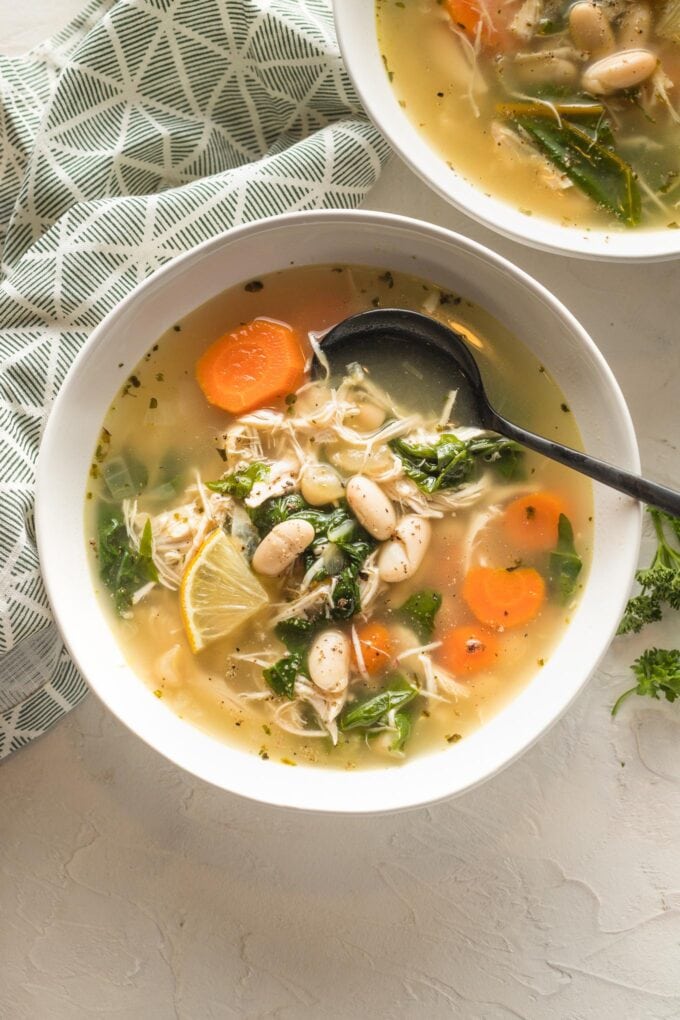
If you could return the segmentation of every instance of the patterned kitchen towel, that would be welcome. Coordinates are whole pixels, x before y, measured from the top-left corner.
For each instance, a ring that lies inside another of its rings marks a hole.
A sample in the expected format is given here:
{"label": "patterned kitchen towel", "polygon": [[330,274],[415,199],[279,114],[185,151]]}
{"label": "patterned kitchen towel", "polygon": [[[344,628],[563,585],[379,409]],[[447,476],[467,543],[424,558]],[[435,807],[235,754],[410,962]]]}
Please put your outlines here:
{"label": "patterned kitchen towel", "polygon": [[41,581],[33,533],[32,504],[36,455],[48,410],[76,353],[98,322],[132,287],[172,257],[234,225],[290,210],[357,206],[378,177],[387,147],[362,113],[341,62],[334,34],[329,0],[95,0],[65,32],[20,59],[0,59],[0,601],[0,758],[39,735],[84,697],[86,686],[58,640]]}

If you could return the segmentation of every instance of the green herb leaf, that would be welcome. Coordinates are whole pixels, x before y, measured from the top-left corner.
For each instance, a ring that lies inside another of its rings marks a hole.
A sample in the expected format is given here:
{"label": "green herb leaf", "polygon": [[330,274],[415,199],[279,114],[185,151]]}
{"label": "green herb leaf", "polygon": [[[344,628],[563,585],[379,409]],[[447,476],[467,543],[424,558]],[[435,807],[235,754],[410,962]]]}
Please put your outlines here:
{"label": "green herb leaf", "polygon": [[293,699],[295,681],[298,674],[302,672],[302,657],[298,654],[290,654],[278,660],[274,665],[263,670],[265,680],[276,695]]}
{"label": "green herb leaf", "polygon": [[401,752],[403,749],[411,734],[412,728],[411,720],[409,716],[406,712],[399,711],[395,715],[394,721],[397,732],[394,739],[389,746],[389,750],[395,752]]}
{"label": "green herb leaf", "polygon": [[410,596],[407,600],[396,612],[397,617],[408,626],[413,629],[422,643],[426,643],[431,640],[435,625],[435,618],[442,604],[442,594],[432,589],[424,589]]}
{"label": "green herb leaf", "polygon": [[549,574],[551,585],[563,603],[567,603],[573,595],[576,589],[578,577],[582,569],[582,561],[575,548],[573,529],[570,521],[564,514],[560,514],[558,525],[558,542],[554,551],[550,553],[549,568]]}
{"label": "green herb leaf", "polygon": [[653,521],[657,542],[656,550],[649,568],[637,570],[636,579],[641,586],[641,593],[630,599],[618,630],[619,634],[638,632],[647,624],[661,620],[665,606],[676,610],[680,609],[680,548],[671,543],[671,537],[680,540],[680,520],[663,511],[649,506],[648,511]]}
{"label": "green herb leaf", "polygon": [[119,615],[129,609],[132,604],[132,598],[137,590],[150,581],[158,582],[158,575],[152,557],[152,536],[150,520],[146,522],[142,535],[139,553],[130,544],[125,524],[119,512],[109,510],[105,508],[98,530],[98,553],[101,579],[111,593],[116,610]]}
{"label": "green herb leaf", "polygon": [[338,576],[333,590],[331,616],[334,620],[347,620],[360,611],[361,607],[360,591],[357,579],[357,570],[353,564],[345,568]]}
{"label": "green herb leaf", "polygon": [[257,507],[248,510],[252,521],[262,538],[278,524],[289,519],[297,513],[311,509],[299,493],[291,493],[284,496],[270,498]]}
{"label": "green herb leaf", "polygon": [[303,617],[292,617],[278,622],[274,629],[276,635],[290,653],[297,654],[303,656],[306,652],[312,640],[322,621],[313,621]]}
{"label": "green herb leaf", "polygon": [[519,477],[523,455],[522,449],[514,442],[498,436],[481,436],[465,441],[459,439],[452,432],[441,435],[435,443],[412,443],[400,438],[391,441],[389,445],[402,462],[403,470],[424,492],[431,493],[444,489],[456,489],[468,482],[479,473],[480,465],[493,466],[507,479]]}
{"label": "green herb leaf", "polygon": [[588,132],[565,120],[559,122],[540,116],[513,115],[512,120],[523,129],[540,151],[584,193],[627,225],[633,226],[639,223],[641,207],[640,193],[632,168],[613,150],[592,137]]}
{"label": "green herb leaf", "polygon": [[674,702],[680,695],[680,650],[676,649],[670,650],[651,648],[642,653],[631,667],[637,679],[637,685],[624,692],[617,700],[612,709],[612,716],[616,715],[624,700],[633,694],[659,699],[662,694],[670,702]]}
{"label": "green herb leaf", "polygon": [[418,694],[418,689],[408,683],[402,675],[395,674],[390,678],[390,684],[378,694],[350,708],[342,716],[340,720],[340,730],[346,731],[361,727],[365,728],[373,726],[378,723],[393,709],[403,707],[414,699]]}
{"label": "green herb leaf", "polygon": [[250,494],[255,483],[264,480],[269,473],[270,469],[269,465],[256,461],[244,468],[225,476],[219,480],[205,483],[209,489],[223,495],[230,495],[243,500]]}

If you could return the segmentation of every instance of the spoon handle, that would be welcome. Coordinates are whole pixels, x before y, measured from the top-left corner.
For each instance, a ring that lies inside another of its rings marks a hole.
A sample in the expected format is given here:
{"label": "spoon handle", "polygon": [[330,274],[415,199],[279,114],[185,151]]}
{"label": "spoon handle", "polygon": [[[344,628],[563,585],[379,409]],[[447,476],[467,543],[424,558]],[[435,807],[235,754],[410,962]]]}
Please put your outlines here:
{"label": "spoon handle", "polygon": [[508,421],[494,411],[494,422],[489,427],[508,438],[512,439],[532,450],[588,476],[593,479],[647,504],[665,511],[674,516],[680,516],[680,492],[648,480],[566,446],[532,433]]}

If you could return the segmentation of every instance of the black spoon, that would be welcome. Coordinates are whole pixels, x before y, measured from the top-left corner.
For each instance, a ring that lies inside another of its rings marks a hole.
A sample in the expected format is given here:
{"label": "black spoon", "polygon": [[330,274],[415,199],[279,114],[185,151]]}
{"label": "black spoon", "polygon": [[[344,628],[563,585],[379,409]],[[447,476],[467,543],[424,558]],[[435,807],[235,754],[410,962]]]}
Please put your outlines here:
{"label": "black spoon", "polygon": [[[454,367],[466,379],[480,426],[517,442],[528,448],[636,499],[680,517],[680,492],[647,480],[580,452],[526,430],[507,420],[494,409],[488,400],[477,364],[463,337],[453,329],[424,314],[402,309],[376,309],[353,315],[332,328],[320,341],[323,352],[342,372],[351,361],[361,361],[362,348],[379,346],[393,356],[398,343],[428,350],[448,372]],[[317,377],[321,373],[317,359],[312,370]]]}

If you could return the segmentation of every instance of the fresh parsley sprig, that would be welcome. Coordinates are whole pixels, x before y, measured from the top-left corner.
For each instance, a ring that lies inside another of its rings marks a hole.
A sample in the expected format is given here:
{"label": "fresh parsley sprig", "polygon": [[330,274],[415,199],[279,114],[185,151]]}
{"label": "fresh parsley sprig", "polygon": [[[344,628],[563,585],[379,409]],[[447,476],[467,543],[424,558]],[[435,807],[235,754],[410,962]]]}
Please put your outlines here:
{"label": "fresh parsley sprig", "polygon": [[631,668],[637,679],[637,684],[626,691],[617,699],[611,711],[612,716],[616,715],[622,703],[632,694],[651,697],[658,700],[663,694],[670,703],[680,697],[680,649],[670,649],[649,648],[636,659]]}
{"label": "fresh parsley sprig", "polygon": [[680,609],[680,548],[672,544],[671,536],[680,541],[680,520],[663,511],[649,506],[648,511],[652,519],[657,541],[656,551],[649,567],[637,571],[636,578],[641,587],[641,593],[630,599],[618,630],[618,634],[637,633],[648,623],[656,622],[662,619],[664,608]]}

